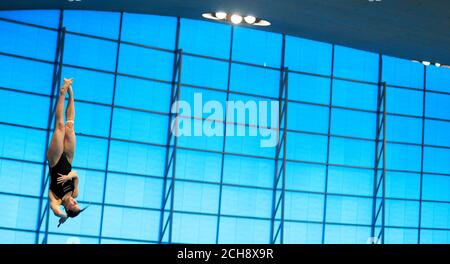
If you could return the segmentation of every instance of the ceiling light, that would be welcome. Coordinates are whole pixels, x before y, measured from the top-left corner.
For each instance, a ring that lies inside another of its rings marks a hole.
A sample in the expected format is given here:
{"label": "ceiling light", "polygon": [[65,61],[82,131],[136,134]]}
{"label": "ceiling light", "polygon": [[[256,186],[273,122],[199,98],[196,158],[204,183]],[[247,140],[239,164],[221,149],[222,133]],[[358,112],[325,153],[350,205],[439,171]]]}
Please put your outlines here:
{"label": "ceiling light", "polygon": [[261,19],[258,20],[258,21],[254,23],[254,25],[261,26],[270,26],[271,24],[269,21]]}
{"label": "ceiling light", "polygon": [[422,64],[426,66],[429,66],[431,63],[427,61],[422,61]]}
{"label": "ceiling light", "polygon": [[241,23],[243,19],[242,16],[235,14],[233,14],[230,19],[233,24],[239,24]]}
{"label": "ceiling light", "polygon": [[225,19],[227,17],[227,13],[225,12],[216,12],[215,15],[216,18],[221,19]]}
{"label": "ceiling light", "polygon": [[248,15],[250,16],[245,16],[244,19],[246,23],[250,24],[254,24],[256,21],[256,17],[252,16]]}
{"label": "ceiling light", "polygon": [[[238,14],[230,14],[226,12],[220,11],[216,12],[210,12],[204,13],[201,15],[205,18],[215,20],[220,20],[228,22],[237,25],[242,23],[243,24],[251,25],[256,26],[268,26],[272,24],[268,21],[251,15],[242,16]],[[73,1],[78,1],[76,0],[70,0]]]}
{"label": "ceiling light", "polygon": [[439,63],[435,63],[435,66],[439,68],[440,66],[441,68],[441,64]]}
{"label": "ceiling light", "polygon": [[218,20],[218,18],[214,15],[211,13],[203,13],[202,15],[204,18]]}

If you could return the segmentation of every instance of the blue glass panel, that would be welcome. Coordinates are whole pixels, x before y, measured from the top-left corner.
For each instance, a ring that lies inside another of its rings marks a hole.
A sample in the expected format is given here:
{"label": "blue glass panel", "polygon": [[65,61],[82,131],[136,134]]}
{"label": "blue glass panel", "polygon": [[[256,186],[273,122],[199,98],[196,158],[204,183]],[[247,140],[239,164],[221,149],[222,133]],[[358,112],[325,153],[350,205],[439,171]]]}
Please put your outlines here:
{"label": "blue glass panel", "polygon": [[156,176],[163,176],[164,167],[166,155],[166,149],[161,147],[150,146],[142,144],[136,144],[116,141],[112,140],[110,148],[109,165],[108,170],[129,173],[142,174]]}
{"label": "blue glass panel", "polygon": [[[255,96],[230,93],[228,100],[228,105],[224,103],[223,108],[227,110],[227,123],[235,123],[240,125],[245,124],[249,124],[255,127],[265,128],[278,127],[278,114],[276,117],[272,115],[272,112],[278,113],[280,105],[278,99],[264,98]],[[245,115],[244,113],[243,108],[245,108]],[[244,118],[245,116],[245,120],[241,120]]]}
{"label": "blue glass panel", "polygon": [[385,243],[388,244],[417,244],[418,236],[418,230],[414,229],[391,228],[390,228],[386,228],[385,231]]}
{"label": "blue glass panel", "polygon": [[17,159],[21,159],[38,162],[43,162],[45,149],[46,132],[45,131],[29,129],[4,125],[0,125],[0,135],[1,133],[0,142],[0,156],[10,158]]}
{"label": "blue glass panel", "polygon": [[289,88],[288,96],[290,100],[294,100],[306,102],[325,104],[329,105],[330,89],[330,79],[328,78],[319,77],[293,73],[289,73]]}
{"label": "blue glass panel", "polygon": [[449,149],[439,148],[425,147],[424,150],[424,171],[428,172],[443,173],[450,174],[450,163],[448,162],[450,159],[450,151]]}
{"label": "blue glass panel", "polygon": [[339,167],[330,166],[328,173],[328,193],[339,194],[364,195],[369,196],[373,194],[373,180],[374,174],[373,170],[362,169],[358,169]]}
{"label": "blue glass panel", "polygon": [[116,87],[116,92],[115,103],[116,105],[153,111],[168,112],[170,108],[170,100],[171,86],[168,84],[157,82],[147,81],[139,79],[118,76]]}
{"label": "blue glass panel", "polygon": [[400,114],[413,115],[421,117],[423,113],[423,92],[419,91],[409,90],[404,89],[387,87],[386,102],[387,106],[386,107],[388,113],[395,113]]}
{"label": "blue glass panel", "polygon": [[176,171],[176,175],[177,179],[185,179],[201,181],[208,182],[220,182],[221,174],[222,158],[221,154],[187,150],[181,149],[177,149]]}
{"label": "blue glass panel", "polygon": [[58,10],[2,10],[0,13],[0,17],[33,24],[38,25],[45,26],[53,28],[58,28],[59,23],[60,11]]}
{"label": "blue glass panel", "polygon": [[408,173],[393,172],[389,171],[386,175],[386,196],[390,198],[413,199],[419,199],[420,195],[420,174]]}
{"label": "blue glass panel", "polygon": [[386,205],[385,209],[386,215],[386,225],[390,226],[403,227],[417,227],[419,222],[419,202],[412,201],[392,200],[386,200]]}
{"label": "blue glass panel", "polygon": [[335,46],[334,65],[334,75],[340,77],[348,78],[356,80],[368,81],[373,82],[378,82],[378,73],[379,55],[375,53],[372,53],[340,46]]}
{"label": "blue glass panel", "polygon": [[286,169],[286,189],[289,190],[312,191],[319,192],[323,192],[325,189],[325,173],[326,167],[323,165],[318,165],[308,164],[293,162],[287,162]]}
{"label": "blue glass panel", "polygon": [[49,105],[50,101],[49,98],[41,96],[36,96],[10,91],[0,90],[0,122],[4,122],[42,128],[47,128]]}
{"label": "blue glass panel", "polygon": [[289,244],[320,244],[322,240],[322,225],[320,224],[305,223],[289,222],[284,222],[284,243]]}
{"label": "blue glass panel", "polygon": [[375,138],[376,124],[376,114],[372,113],[362,112],[357,111],[349,110],[338,109],[334,108],[331,115],[331,133],[334,135],[350,136],[354,137],[374,139]]}
{"label": "blue glass panel", "polygon": [[174,54],[172,53],[156,50],[149,49],[123,44],[121,44],[120,51],[118,72],[126,74],[130,74],[135,76],[144,77],[167,81],[172,81],[173,70]]}
{"label": "blue glass panel", "polygon": [[151,240],[156,241],[158,238],[158,230],[159,226],[156,224],[148,224],[151,223],[159,223],[160,213],[159,211],[142,210],[136,209],[105,206],[104,213],[102,235],[107,237],[118,238],[123,238],[145,240]]}
{"label": "blue glass panel", "polygon": [[386,144],[386,168],[389,169],[403,170],[414,171],[420,171],[421,163],[421,147],[417,146],[397,144]]}
{"label": "blue glass panel", "polygon": [[325,234],[325,243],[330,244],[367,244],[369,240],[370,236],[371,228],[369,227],[356,226],[338,225],[326,225]]}
{"label": "blue glass panel", "polygon": [[440,94],[435,93],[427,92],[426,97],[426,116],[429,117],[440,118],[450,120],[450,111],[448,111],[448,107],[450,104],[450,95]]}
{"label": "blue glass panel", "polygon": [[70,34],[66,34],[65,38],[64,57],[64,63],[71,65],[81,66],[113,72],[115,70],[117,49],[117,43],[108,41],[74,35]]}
{"label": "blue glass panel", "polygon": [[361,109],[366,110],[371,110],[375,111],[377,108],[377,103],[378,87],[374,85],[338,80],[333,80],[333,105],[338,106]]}
{"label": "blue glass panel", "polygon": [[152,15],[136,14],[124,13],[122,31],[122,40],[125,41],[158,47],[169,49],[175,49],[176,29],[177,19],[174,17],[169,17]]}
{"label": "blue glass panel", "polygon": [[128,175],[124,174],[108,173],[107,180],[105,202],[109,204],[113,204],[130,206],[152,208],[158,208],[161,206],[161,202],[163,183],[163,179]]}
{"label": "blue glass panel", "polygon": [[[84,100],[92,102],[96,102],[100,103],[111,104],[113,95],[114,79],[114,75],[100,72],[92,71],[69,67],[63,67],[62,76],[67,78],[74,77],[73,87],[74,95],[77,100]],[[118,99],[116,96],[116,103]]]}
{"label": "blue glass panel", "polygon": [[287,142],[289,142],[287,146],[287,158],[291,160],[295,160],[317,162],[326,162],[327,136],[322,136],[305,134],[288,132],[287,137]]}
{"label": "blue glass panel", "polygon": [[446,92],[450,92],[450,69],[446,68],[429,67],[428,66],[426,70],[427,72],[427,89],[430,90]]}
{"label": "blue glass panel", "polygon": [[111,115],[111,108],[103,106],[85,103],[77,102],[75,103],[76,111],[76,132],[84,134],[92,135],[101,136],[107,137],[109,133],[109,126]]}
{"label": "blue glass panel", "polygon": [[450,202],[450,176],[441,176],[437,175],[423,174],[423,189],[422,191],[424,200],[445,201]]}
{"label": "blue glass panel", "polygon": [[113,113],[112,136],[114,138],[143,142],[162,144],[166,144],[167,138],[167,131],[169,122],[168,120],[168,116],[137,111],[125,110],[126,109],[115,108]]}
{"label": "blue glass panel", "polygon": [[270,240],[270,221],[266,220],[247,219],[228,217],[220,217],[220,225],[219,244],[267,244]]}
{"label": "blue glass panel", "polygon": [[422,119],[417,118],[413,118],[398,116],[388,115],[386,118],[386,137],[388,141],[392,141],[401,142],[421,144],[422,138]]}
{"label": "blue glass panel", "polygon": [[231,26],[223,24],[187,19],[181,19],[179,47],[185,52],[209,56],[219,58],[228,59],[230,55],[231,33]]}
{"label": "blue glass panel", "polygon": [[373,167],[374,163],[374,149],[375,147],[374,142],[368,141],[347,139],[341,138],[336,138],[332,137],[330,143],[330,163],[335,164],[357,166],[369,167]]}
{"label": "blue glass panel", "polygon": [[[2,52],[29,57],[51,61],[55,60],[55,55],[57,39],[57,32],[28,26],[20,25],[15,23],[0,21],[0,35],[4,36],[0,42],[0,51]],[[33,46],[29,44],[33,42]]]}
{"label": "blue glass panel", "polygon": [[272,97],[277,98],[279,97],[280,81],[280,72],[275,70],[256,67],[238,64],[232,64],[230,81],[230,90],[240,92],[260,95]]}
{"label": "blue glass panel", "polygon": [[0,159],[0,192],[4,192],[17,194],[30,195],[40,195],[41,182],[43,170],[43,165],[39,164],[26,163]]}
{"label": "blue glass panel", "polygon": [[450,231],[446,230],[426,230],[422,229],[421,232],[421,244],[450,244]]}
{"label": "blue glass panel", "polygon": [[271,188],[273,187],[274,171],[275,161],[268,159],[261,159],[242,157],[229,155],[225,155],[224,165],[223,172],[223,182],[226,183],[243,185],[250,186],[254,186]]}
{"label": "blue glass panel", "polygon": [[209,216],[189,214],[174,213],[173,218],[173,226],[172,243],[195,243],[214,244],[216,240],[217,217],[213,216]]}
{"label": "blue glass panel", "polygon": [[186,55],[183,56],[181,80],[182,84],[188,84],[193,85],[213,88],[225,90],[227,89],[228,73],[228,63],[221,61],[209,59],[201,58]]}
{"label": "blue glass panel", "polygon": [[204,120],[192,119],[180,118],[180,126],[182,127],[190,122],[191,128],[188,133],[186,129],[186,134],[183,134],[178,137],[178,146],[202,150],[209,150],[222,151],[223,147],[223,126],[217,128],[217,135],[208,136],[205,133],[205,127],[215,127],[216,123],[208,120]]}
{"label": "blue glass panel", "polygon": [[383,81],[387,82],[388,85],[395,85],[408,87],[415,88],[423,88],[424,84],[424,67],[422,64],[408,60],[396,58],[388,56],[383,56],[382,61],[383,73],[382,71]]}
{"label": "blue glass panel", "polygon": [[[204,184],[188,182],[180,181],[176,181],[175,186],[176,190],[174,200],[174,210],[187,212],[191,212],[210,213],[215,214],[218,212],[219,198],[219,190],[220,186],[216,184]],[[209,197],[206,200],[205,197]]]}
{"label": "blue glass panel", "polygon": [[0,56],[0,87],[16,89],[29,92],[40,93],[49,95],[52,87],[53,71],[53,64],[44,63],[4,56]]}
{"label": "blue glass panel", "polygon": [[76,148],[76,154],[72,165],[79,167],[96,169],[100,169],[104,170],[106,165],[107,144],[107,140],[100,139],[82,136],[76,136],[77,143]]}
{"label": "blue glass panel", "polygon": [[311,221],[315,221],[319,222],[323,221],[324,195],[312,194],[306,193],[290,192],[286,192],[285,203],[285,219],[290,220]]}
{"label": "blue glass panel", "polygon": [[441,228],[450,229],[450,203],[441,203],[423,202],[422,205],[422,220],[421,218],[423,228]]}
{"label": "blue glass panel", "polygon": [[433,120],[426,120],[425,123],[425,144],[437,145],[442,146],[446,146],[450,147],[450,137],[447,135],[450,135],[450,122],[446,122]]}
{"label": "blue glass panel", "polygon": [[[180,96],[181,100],[185,101],[189,104],[191,112],[190,115],[196,118],[208,118],[211,120],[219,120],[223,121],[225,117],[226,111],[226,100],[227,96],[226,92],[209,90],[194,88],[186,86],[182,86]],[[212,102],[210,101],[215,101],[219,103],[222,108],[222,115],[220,115],[220,110],[215,109],[211,109],[211,111],[207,113],[207,104]],[[185,114],[181,113],[182,118],[188,116]],[[213,114],[214,118],[209,117]],[[217,113],[214,111],[218,111]]]}
{"label": "blue glass panel", "polygon": [[293,103],[288,103],[288,128],[292,130],[296,130],[312,132],[327,133],[328,129],[328,122],[329,108],[327,107],[309,105]]}
{"label": "blue glass panel", "polygon": [[114,39],[118,39],[119,34],[120,20],[120,16],[121,16],[119,12],[101,12],[97,11],[65,10],[63,17],[63,26],[66,27],[67,31],[81,33],[98,36]]}
{"label": "blue glass panel", "polygon": [[33,244],[35,241],[35,236],[36,236],[35,232],[23,232],[15,230],[1,230],[0,228],[0,244]]}
{"label": "blue glass panel", "polygon": [[247,62],[264,66],[279,67],[281,63],[282,43],[282,35],[268,32],[240,27],[234,27],[233,46],[233,60]]}
{"label": "blue glass panel", "polygon": [[[275,144],[272,146],[266,146],[262,144],[269,144],[276,141],[276,131],[267,129],[259,128],[259,133],[256,134],[256,136],[250,136],[249,126],[227,125],[227,135],[225,149],[226,152],[242,154],[250,155],[254,155],[262,157],[268,157],[273,158],[275,154]],[[238,133],[239,129],[244,129],[245,136],[239,136]],[[234,133],[234,136],[231,136],[231,133]],[[256,127],[252,127],[253,130]]]}
{"label": "blue glass panel", "polygon": [[272,201],[272,197],[273,193],[271,190],[266,190],[251,188],[235,187],[227,186],[223,186],[222,195],[222,201],[221,210],[222,214],[229,215],[247,216],[260,217],[270,217]]}
{"label": "blue glass panel", "polygon": [[327,210],[326,221],[335,223],[356,224],[364,224],[369,225],[371,224],[372,210],[372,204],[373,202],[371,198],[367,198],[345,197],[341,196],[329,195],[327,202]]}
{"label": "blue glass panel", "polygon": [[24,229],[33,230],[36,228],[36,224],[38,215],[38,205],[39,199],[34,198],[22,197],[7,195],[0,194],[0,204],[2,204],[2,212],[0,215],[0,227]]}
{"label": "blue glass panel", "polygon": [[311,73],[327,75],[331,75],[332,50],[332,46],[331,44],[314,41],[290,36],[286,36],[285,61],[285,66],[292,70]]}

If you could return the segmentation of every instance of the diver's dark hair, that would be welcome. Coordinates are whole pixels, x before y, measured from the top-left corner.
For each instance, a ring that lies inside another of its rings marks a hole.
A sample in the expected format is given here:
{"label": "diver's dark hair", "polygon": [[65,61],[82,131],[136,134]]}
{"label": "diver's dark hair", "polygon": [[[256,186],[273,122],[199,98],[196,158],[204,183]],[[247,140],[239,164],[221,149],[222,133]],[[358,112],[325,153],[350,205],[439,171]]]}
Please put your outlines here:
{"label": "diver's dark hair", "polygon": [[65,209],[66,213],[68,217],[75,218],[77,216],[86,209],[87,209],[87,207],[78,211],[74,211]]}

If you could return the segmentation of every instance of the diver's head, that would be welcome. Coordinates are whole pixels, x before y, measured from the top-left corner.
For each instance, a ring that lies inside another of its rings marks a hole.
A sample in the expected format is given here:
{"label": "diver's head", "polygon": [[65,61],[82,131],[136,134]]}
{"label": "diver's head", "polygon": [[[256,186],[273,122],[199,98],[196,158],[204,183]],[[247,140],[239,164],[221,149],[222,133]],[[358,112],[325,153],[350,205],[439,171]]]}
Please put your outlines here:
{"label": "diver's head", "polygon": [[67,216],[73,218],[79,215],[82,211],[76,200],[72,197],[69,197],[63,200],[63,205],[65,209]]}

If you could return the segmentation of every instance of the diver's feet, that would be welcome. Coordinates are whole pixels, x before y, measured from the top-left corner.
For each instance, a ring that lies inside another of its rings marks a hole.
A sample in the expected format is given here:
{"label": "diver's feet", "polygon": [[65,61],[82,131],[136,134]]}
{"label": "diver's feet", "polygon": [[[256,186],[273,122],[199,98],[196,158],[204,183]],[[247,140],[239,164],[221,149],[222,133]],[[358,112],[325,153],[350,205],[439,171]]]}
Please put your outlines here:
{"label": "diver's feet", "polygon": [[73,78],[67,79],[68,78],[64,78],[64,83],[60,89],[60,95],[65,95],[69,88],[70,90],[73,82]]}

